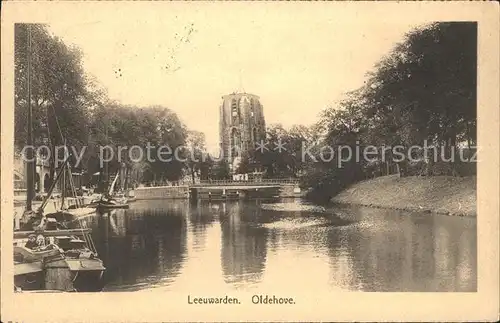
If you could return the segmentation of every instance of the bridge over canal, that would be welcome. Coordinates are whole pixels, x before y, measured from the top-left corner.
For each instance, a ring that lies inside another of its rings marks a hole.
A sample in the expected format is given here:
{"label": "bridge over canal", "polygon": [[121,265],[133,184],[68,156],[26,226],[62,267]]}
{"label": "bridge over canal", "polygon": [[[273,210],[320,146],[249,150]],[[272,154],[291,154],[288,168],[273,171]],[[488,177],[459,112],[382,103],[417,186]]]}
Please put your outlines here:
{"label": "bridge over canal", "polygon": [[150,199],[159,198],[166,199],[170,198],[201,199],[229,199],[267,197],[301,197],[302,193],[299,187],[299,183],[297,179],[261,179],[259,180],[244,181],[232,180],[213,180],[201,181],[197,183],[179,186],[164,186],[136,188],[135,193],[137,199]]}

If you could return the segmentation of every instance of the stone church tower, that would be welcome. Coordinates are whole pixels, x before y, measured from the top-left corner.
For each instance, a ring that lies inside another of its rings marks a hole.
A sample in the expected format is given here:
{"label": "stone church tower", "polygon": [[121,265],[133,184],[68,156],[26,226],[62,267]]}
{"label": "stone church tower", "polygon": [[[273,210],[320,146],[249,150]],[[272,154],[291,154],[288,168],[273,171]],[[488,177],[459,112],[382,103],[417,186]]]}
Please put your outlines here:
{"label": "stone church tower", "polygon": [[254,151],[258,142],[265,139],[266,134],[265,129],[265,121],[263,111],[263,107],[257,95],[246,93],[233,93],[222,97],[222,103],[220,107],[219,132],[220,138],[221,151],[224,155],[224,159],[229,162],[233,171],[241,159],[241,156]]}

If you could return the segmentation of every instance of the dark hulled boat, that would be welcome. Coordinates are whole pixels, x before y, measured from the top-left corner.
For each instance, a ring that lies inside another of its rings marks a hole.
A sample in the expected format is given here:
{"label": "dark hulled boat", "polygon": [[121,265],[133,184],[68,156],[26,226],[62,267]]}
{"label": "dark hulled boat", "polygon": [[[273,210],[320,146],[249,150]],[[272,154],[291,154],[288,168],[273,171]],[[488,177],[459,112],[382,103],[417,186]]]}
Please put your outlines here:
{"label": "dark hulled boat", "polygon": [[117,173],[114,179],[109,188],[109,191],[101,196],[100,199],[93,201],[87,207],[96,207],[99,211],[104,211],[112,209],[124,209],[129,208],[128,199],[123,195],[118,195],[114,193],[114,188],[118,179],[119,175]]}
{"label": "dark hulled boat", "polygon": [[[106,268],[103,263],[98,257],[94,247],[89,238],[88,230],[49,230],[39,233],[35,240],[46,241],[52,237],[52,241],[46,244],[34,242],[33,238],[37,233],[23,232],[30,235],[27,242],[22,239],[16,239],[14,246],[14,285],[18,291],[27,291],[37,290],[89,292],[101,291],[103,287],[102,277]],[[69,234],[80,234],[85,240],[79,239],[77,235]]]}

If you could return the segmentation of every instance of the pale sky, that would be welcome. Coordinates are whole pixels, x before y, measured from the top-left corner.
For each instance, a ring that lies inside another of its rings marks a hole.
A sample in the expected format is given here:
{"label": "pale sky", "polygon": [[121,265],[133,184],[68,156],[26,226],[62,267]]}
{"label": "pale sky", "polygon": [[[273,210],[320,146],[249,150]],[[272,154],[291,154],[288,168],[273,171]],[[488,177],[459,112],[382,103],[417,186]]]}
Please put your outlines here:
{"label": "pale sky", "polygon": [[[342,97],[343,93],[360,87],[365,79],[365,73],[402,38],[404,33],[423,21],[412,21],[394,16],[386,16],[383,22],[377,14],[351,15],[347,18],[340,11],[316,10],[298,10],[260,5],[246,6],[244,10],[221,10],[225,6],[205,4],[199,11],[185,6],[172,6],[172,10],[150,10],[141,14],[130,8],[114,15],[113,20],[99,12],[76,19],[67,19],[50,25],[50,30],[66,42],[80,47],[84,55],[84,67],[108,92],[109,97],[122,103],[143,106],[158,104],[171,108],[190,129],[205,132],[209,148],[218,146],[218,121],[221,96],[241,89],[260,96],[267,124],[280,123],[287,127],[296,124],[310,125],[316,121],[320,111]],[[182,41],[183,36],[188,42]]]}

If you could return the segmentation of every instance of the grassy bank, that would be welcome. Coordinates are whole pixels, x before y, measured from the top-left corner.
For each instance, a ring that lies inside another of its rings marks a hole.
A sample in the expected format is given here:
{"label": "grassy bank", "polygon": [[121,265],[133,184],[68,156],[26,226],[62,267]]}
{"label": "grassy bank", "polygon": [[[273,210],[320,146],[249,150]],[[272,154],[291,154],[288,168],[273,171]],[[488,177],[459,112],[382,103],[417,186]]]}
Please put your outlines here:
{"label": "grassy bank", "polygon": [[331,200],[336,203],[368,206],[374,207],[428,212],[442,214],[466,216],[476,216],[476,177],[456,177],[444,176],[422,177],[407,177],[399,178],[396,176],[385,176],[356,183],[340,193]]}

